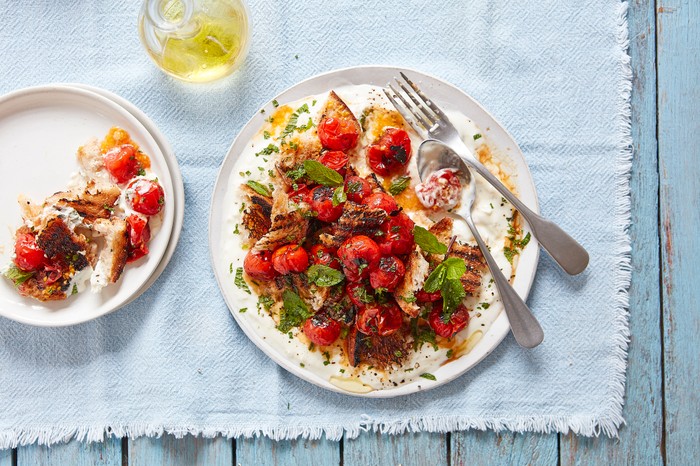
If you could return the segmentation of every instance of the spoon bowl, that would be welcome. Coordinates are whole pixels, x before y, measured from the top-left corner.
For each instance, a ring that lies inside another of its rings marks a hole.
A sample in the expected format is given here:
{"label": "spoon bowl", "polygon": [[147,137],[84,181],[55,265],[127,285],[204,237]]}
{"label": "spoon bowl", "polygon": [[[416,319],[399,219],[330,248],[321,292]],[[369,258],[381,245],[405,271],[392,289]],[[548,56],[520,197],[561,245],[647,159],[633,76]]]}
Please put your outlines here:
{"label": "spoon bowl", "polygon": [[543,330],[527,305],[512,287],[509,281],[503,274],[501,270],[478,231],[472,219],[471,211],[476,195],[475,182],[470,170],[461,158],[450,148],[441,142],[429,139],[420,144],[417,156],[417,165],[420,178],[423,182],[435,171],[446,168],[457,170],[461,181],[463,191],[459,207],[452,212],[454,216],[466,222],[480,248],[490,270],[502,301],[514,336],[518,344],[526,348],[532,348],[540,344],[544,337]]}

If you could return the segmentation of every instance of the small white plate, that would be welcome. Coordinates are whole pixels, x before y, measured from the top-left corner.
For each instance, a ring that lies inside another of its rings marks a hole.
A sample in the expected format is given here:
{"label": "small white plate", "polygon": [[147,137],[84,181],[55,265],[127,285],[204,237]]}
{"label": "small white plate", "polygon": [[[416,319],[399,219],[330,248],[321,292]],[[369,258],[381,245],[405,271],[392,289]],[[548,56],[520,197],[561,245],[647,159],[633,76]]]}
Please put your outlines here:
{"label": "small white plate", "polygon": [[173,202],[175,210],[175,215],[173,227],[168,245],[163,257],[155,271],[148,280],[125,304],[129,303],[137,298],[149,288],[159,277],[166,268],[174,253],[178,243],[184,219],[185,197],[183,180],[177,160],[168,141],[155,124],[147,115],[126,99],[103,89],[78,83],[61,84],[61,86],[83,89],[99,94],[111,100],[125,109],[138,119],[141,124],[147,129],[156,141],[162,152],[172,178],[173,190]]}
{"label": "small white plate", "polygon": [[62,301],[44,303],[20,296],[8,280],[0,279],[0,315],[24,323],[41,326],[66,326],[88,321],[117,309],[127,303],[148,281],[160,263],[169,244],[175,216],[175,207],[173,201],[173,185],[168,165],[159,146],[149,132],[133,115],[113,101],[88,90],[59,86],[34,87],[13,92],[0,98],[0,206],[2,213],[0,231],[0,263],[9,262],[13,252],[13,232],[22,222],[17,200],[18,194],[24,194],[35,200],[40,200],[57,191],[63,190],[78,166],[75,154],[78,147],[94,137],[102,138],[113,125],[123,127],[151,158],[153,172],[157,174],[166,194],[166,201],[162,225],[149,244],[150,253],[146,258],[128,265],[119,282],[108,286],[99,295],[86,291]]}
{"label": "small white plate", "polygon": [[[237,136],[223,162],[215,185],[210,213],[209,232],[210,258],[222,293],[234,318],[249,338],[273,360],[290,372],[301,378],[326,389],[355,396],[387,398],[431,389],[447,383],[463,374],[492,352],[509,332],[510,328],[505,312],[501,312],[489,329],[470,352],[432,372],[438,381],[432,382],[421,379],[393,388],[373,391],[361,394],[345,391],[316,374],[301,367],[283,352],[273,347],[238,310],[236,303],[241,293],[230,278],[228,262],[216,259],[222,256],[215,251],[223,250],[224,238],[227,231],[224,224],[230,208],[224,201],[229,184],[229,179],[240,153],[262,126],[267,115],[257,112]],[[521,200],[536,213],[540,211],[533,181],[527,164],[517,144],[507,131],[476,101],[460,89],[442,80],[415,70],[380,66],[364,66],[338,70],[312,77],[293,86],[274,98],[281,103],[292,102],[311,95],[327,92],[332,89],[350,85],[364,85],[384,86],[401,72],[405,72],[435,102],[444,110],[459,112],[467,116],[480,128],[487,129],[490,145],[499,153],[509,157],[516,175],[513,179]],[[521,251],[513,285],[520,296],[526,298],[533,282],[539,257],[539,245],[533,237],[529,244]],[[271,105],[266,105],[268,111],[274,110]]]}

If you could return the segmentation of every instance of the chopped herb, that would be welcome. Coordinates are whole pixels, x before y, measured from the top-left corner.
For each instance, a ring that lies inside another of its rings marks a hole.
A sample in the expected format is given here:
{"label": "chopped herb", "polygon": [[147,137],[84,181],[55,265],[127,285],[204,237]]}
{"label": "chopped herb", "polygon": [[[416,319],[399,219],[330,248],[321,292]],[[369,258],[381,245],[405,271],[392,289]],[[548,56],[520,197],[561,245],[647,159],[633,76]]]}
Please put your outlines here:
{"label": "chopped herb", "polygon": [[268,131],[265,130],[263,133],[263,137],[265,140],[270,139],[271,135]]}
{"label": "chopped herb", "polygon": [[413,344],[414,350],[418,350],[422,348],[423,344],[427,343],[431,345],[436,352],[438,348],[436,341],[436,335],[432,328],[426,325],[419,325],[417,317],[411,320],[411,330],[413,337]]}
{"label": "chopped herb", "polygon": [[261,114],[264,114],[265,112],[264,108],[263,110],[262,108],[260,111]]}
{"label": "chopped herb", "polygon": [[310,113],[309,109],[308,104],[305,103],[295,111],[299,114],[306,113]]}
{"label": "chopped herb", "polygon": [[279,105],[278,101],[276,100],[272,100],[272,103],[273,107],[277,108]]}
{"label": "chopped herb", "polygon": [[273,144],[268,144],[268,146],[263,149],[255,154],[255,156],[263,155],[268,156],[274,153],[279,153],[279,147]]}
{"label": "chopped herb", "polygon": [[393,180],[388,190],[390,194],[395,196],[399,194],[405,190],[409,186],[411,178],[410,176],[402,176]]}
{"label": "chopped herb", "polygon": [[233,234],[237,234],[236,235],[240,234],[239,227],[239,226],[240,225],[236,224],[234,229]]}
{"label": "chopped herb", "polygon": [[239,313],[245,313],[247,310],[247,308],[241,308],[240,310],[239,308]]}
{"label": "chopped herb", "polygon": [[245,183],[259,194],[266,197],[271,197],[271,191],[267,187],[260,183],[253,180],[249,180]]}
{"label": "chopped herb", "polygon": [[332,203],[333,207],[335,207],[347,201],[347,196],[344,190],[344,187],[341,185],[336,188],[332,196]]}
{"label": "chopped herb", "polygon": [[424,373],[419,376],[421,377],[430,380],[435,381],[437,380],[435,376],[432,374],[428,373]]}
{"label": "chopped herb", "polygon": [[439,242],[436,236],[426,229],[418,225],[415,225],[413,231],[414,240],[421,248],[424,252],[434,254],[445,254],[447,251],[447,246]]}
{"label": "chopped herb", "polygon": [[251,290],[246,282],[243,277],[243,269],[242,267],[238,267],[235,274],[234,283],[238,288],[243,290],[244,291],[249,294],[251,294]]}
{"label": "chopped herb", "polygon": [[356,193],[360,191],[362,187],[362,183],[360,182],[355,181],[353,182],[349,182],[347,185],[347,192],[352,193]]}
{"label": "chopped herb", "polygon": [[344,369],[340,369],[339,372],[341,373],[345,373],[345,370]]}
{"label": "chopped herb", "polygon": [[291,134],[296,128],[296,126],[298,118],[298,113],[292,113],[290,117],[286,126],[280,135],[281,136],[277,139],[283,139],[287,136]]}
{"label": "chopped herb", "polygon": [[408,296],[401,296],[400,299],[408,303],[412,303],[416,302],[417,298],[416,297],[411,295],[406,295]]}
{"label": "chopped herb", "polygon": [[306,171],[303,164],[299,164],[294,168],[293,169],[286,172],[286,176],[291,179],[296,181],[306,175]]}
{"label": "chopped herb", "polygon": [[473,135],[473,140],[475,140],[475,141],[483,137],[482,136],[480,133],[478,133]]}
{"label": "chopped herb", "polygon": [[13,282],[15,286],[19,286],[33,276],[35,272],[26,272],[20,269],[17,266],[13,265],[5,272],[5,276]]}
{"label": "chopped herb", "polygon": [[403,356],[403,355],[402,351],[398,350],[397,349],[394,353],[394,356],[398,358],[404,357]]}
{"label": "chopped herb", "polygon": [[313,264],[307,271],[307,275],[310,282],[322,287],[328,287],[339,284],[344,280],[344,276],[342,272],[333,268],[320,264]]}
{"label": "chopped herb", "polygon": [[368,293],[365,286],[359,286],[357,287],[353,287],[352,292],[354,297],[361,302],[366,304],[373,303],[375,300],[373,296]]}
{"label": "chopped herb", "polygon": [[336,171],[326,167],[326,166],[319,162],[314,160],[305,160],[303,163],[304,169],[311,180],[323,185],[335,187],[343,184],[343,177]]}
{"label": "chopped herb", "polygon": [[290,141],[289,143],[289,147],[294,150],[296,151],[298,148],[298,144],[293,141]]}
{"label": "chopped herb", "polygon": [[326,366],[330,364],[330,361],[326,360],[324,362],[323,360],[323,365]]}
{"label": "chopped herb", "polygon": [[[300,363],[300,367],[304,368],[305,367],[304,363]],[[290,406],[288,402],[288,406],[287,408],[289,411]]]}
{"label": "chopped herb", "polygon": [[242,213],[244,211],[246,204],[245,202],[242,202],[241,206],[239,210],[239,213]]}
{"label": "chopped herb", "polygon": [[460,279],[446,279],[442,285],[441,290],[441,294],[443,298],[443,308],[441,317],[444,323],[449,323],[453,313],[462,302],[466,296],[466,293]]}
{"label": "chopped herb", "polygon": [[114,213],[114,208],[110,206],[105,204],[103,207],[104,209],[110,211],[108,212]]}
{"label": "chopped herb", "polygon": [[137,176],[145,176],[146,174],[145,169],[141,168],[137,171]]}
{"label": "chopped herb", "polygon": [[299,59],[299,55],[297,54],[295,54],[294,58],[298,60]]}
{"label": "chopped herb", "polygon": [[259,166],[260,167],[257,167],[260,172],[264,172],[265,170],[264,168]]}
{"label": "chopped herb", "polygon": [[317,101],[315,98],[312,102],[312,106],[315,106],[317,102]]}
{"label": "chopped herb", "polygon": [[276,175],[273,171],[274,170],[269,169],[268,172],[268,176],[275,179]]}
{"label": "chopped herb", "polygon": [[296,128],[298,132],[304,132],[315,126],[311,118],[309,118],[308,122],[304,125],[300,125]]}
{"label": "chopped herb", "polygon": [[449,349],[446,353],[446,357],[449,359],[451,359],[453,355],[453,349]]}
{"label": "chopped herb", "polygon": [[233,264],[231,261],[229,268],[230,275],[231,274],[233,274]]}
{"label": "chopped herb", "polygon": [[78,291],[77,284],[73,284],[72,291],[71,290],[71,295],[74,295],[78,293]]}
{"label": "chopped herb", "polygon": [[275,302],[273,298],[267,295],[261,295],[258,299],[257,306],[259,310],[262,307],[265,311],[269,311],[274,304]]}
{"label": "chopped herb", "polygon": [[490,203],[491,210],[492,209],[494,209],[493,203]]}
{"label": "chopped herb", "polygon": [[277,327],[282,333],[288,333],[291,329],[300,325],[312,315],[304,301],[294,292],[290,290],[285,290],[283,293],[283,306],[280,312],[280,321]]}
{"label": "chopped herb", "polygon": [[489,308],[490,306],[490,304],[486,302],[482,302],[484,303],[480,303],[480,306],[485,310]]}

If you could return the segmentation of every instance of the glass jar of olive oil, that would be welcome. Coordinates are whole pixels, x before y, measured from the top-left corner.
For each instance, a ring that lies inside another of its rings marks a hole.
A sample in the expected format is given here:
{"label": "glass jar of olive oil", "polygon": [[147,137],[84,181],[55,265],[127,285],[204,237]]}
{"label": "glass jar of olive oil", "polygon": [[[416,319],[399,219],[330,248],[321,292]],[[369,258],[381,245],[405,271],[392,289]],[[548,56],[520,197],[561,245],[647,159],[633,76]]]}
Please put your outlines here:
{"label": "glass jar of olive oil", "polygon": [[145,0],[139,18],[139,29],[141,41],[155,63],[166,73],[179,79],[190,82],[203,82],[210,81],[226,76],[239,67],[247,54],[250,34],[247,8],[243,0]]}

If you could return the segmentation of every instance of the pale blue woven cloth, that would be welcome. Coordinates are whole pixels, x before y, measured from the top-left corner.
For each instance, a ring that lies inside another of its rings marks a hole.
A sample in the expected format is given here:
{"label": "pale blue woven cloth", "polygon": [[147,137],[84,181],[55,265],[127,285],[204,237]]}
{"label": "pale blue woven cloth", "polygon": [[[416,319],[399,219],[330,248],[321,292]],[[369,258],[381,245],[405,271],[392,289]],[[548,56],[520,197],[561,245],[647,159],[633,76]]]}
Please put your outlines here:
{"label": "pale blue woven cloth", "polygon": [[[438,2],[396,0],[323,2],[319,0],[250,1],[253,32],[251,54],[238,74],[213,85],[185,85],[161,74],[142,51],[136,28],[139,1],[44,1],[0,2],[0,92],[53,82],[80,82],[105,88],[132,101],[153,119],[171,142],[183,171],[187,201],[184,229],[175,257],[156,284],[134,303],[106,317],[70,328],[45,329],[0,319],[0,448],[38,441],[45,443],[71,438],[101,439],[105,431],[120,435],[159,434],[165,432],[236,436],[262,433],[277,438],[357,435],[362,429],[442,431],[481,428],[615,434],[622,420],[627,330],[626,291],[629,280],[629,242],[625,232],[629,214],[627,179],[630,166],[629,105],[630,77],[624,4],[616,0],[565,1],[449,0]],[[207,224],[212,187],[220,164],[238,130],[257,109],[286,87],[320,72],[360,64],[388,64],[419,69],[451,81],[479,100],[516,137],[528,161],[540,196],[542,211],[582,241],[591,253],[591,265],[581,277],[567,277],[543,254],[529,302],[547,334],[542,346],[524,351],[509,336],[492,355],[457,381],[426,393],[386,400],[359,399],[324,391],[287,373],[258,350],[238,328],[221,297],[208,261]]]}

